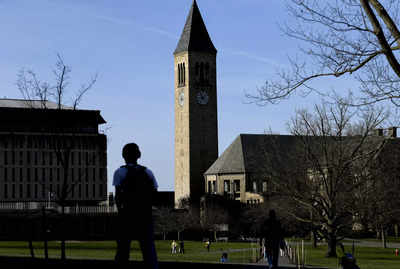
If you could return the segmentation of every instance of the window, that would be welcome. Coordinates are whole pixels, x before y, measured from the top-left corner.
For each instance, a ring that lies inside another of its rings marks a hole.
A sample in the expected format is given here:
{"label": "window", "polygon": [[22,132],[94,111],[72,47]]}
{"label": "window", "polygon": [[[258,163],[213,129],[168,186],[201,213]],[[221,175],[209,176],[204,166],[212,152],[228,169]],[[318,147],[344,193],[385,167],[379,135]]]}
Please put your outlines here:
{"label": "window", "polygon": [[211,193],[212,189],[211,184],[213,183],[210,181],[208,181],[208,193]]}
{"label": "window", "polygon": [[8,179],[8,169],[6,168],[4,168],[4,181],[6,181],[7,183]]}
{"label": "window", "polygon": [[8,165],[8,151],[4,151],[4,164],[7,165]]}
{"label": "window", "polygon": [[30,164],[31,162],[31,153],[29,150],[27,153],[26,151],[27,157],[27,164]]}
{"label": "window", "polygon": [[224,191],[225,193],[229,193],[230,191],[230,181],[228,180],[224,180]]}
{"label": "window", "polygon": [[29,184],[27,184],[26,196],[27,198],[31,198],[31,185]]}
{"label": "window", "polygon": [[186,77],[184,76],[186,76],[185,67],[185,63],[180,63],[182,64],[178,64],[178,86],[184,86],[185,84]]}
{"label": "window", "polygon": [[201,63],[200,66],[200,81],[201,83],[204,82],[204,63]]}
{"label": "window", "polygon": [[23,163],[23,151],[20,151],[19,154],[19,164],[22,165]]}
{"label": "window", "polygon": [[38,186],[36,183],[34,186],[34,197],[35,199],[38,198]]}
{"label": "window", "polygon": [[253,181],[253,192],[257,192],[257,182]]}
{"label": "window", "polygon": [[4,198],[7,199],[8,197],[8,186],[6,183],[4,186]]}
{"label": "window", "polygon": [[99,195],[100,197],[103,193],[103,184],[99,184]]}
{"label": "window", "polygon": [[92,197],[94,198],[96,195],[96,186],[94,183],[92,186]]}
{"label": "window", "polygon": [[16,196],[16,188],[14,183],[12,186],[12,198],[14,199]]}
{"label": "window", "polygon": [[265,181],[263,181],[262,186],[262,190],[263,192],[267,192],[267,182]]}
{"label": "window", "polygon": [[26,176],[27,182],[30,182],[31,180],[31,172],[30,168],[27,168],[26,172]]}
{"label": "window", "polygon": [[19,184],[19,197],[22,198],[23,198],[23,185],[21,184]]}
{"label": "window", "polygon": [[78,189],[78,197],[81,198],[82,198],[82,186],[83,185],[79,184]]}
{"label": "window", "polygon": [[234,189],[235,187],[234,191],[236,192],[240,192],[240,180],[234,180]]}
{"label": "window", "polygon": [[86,184],[85,189],[85,198],[87,199],[89,196],[89,186],[90,185]]}

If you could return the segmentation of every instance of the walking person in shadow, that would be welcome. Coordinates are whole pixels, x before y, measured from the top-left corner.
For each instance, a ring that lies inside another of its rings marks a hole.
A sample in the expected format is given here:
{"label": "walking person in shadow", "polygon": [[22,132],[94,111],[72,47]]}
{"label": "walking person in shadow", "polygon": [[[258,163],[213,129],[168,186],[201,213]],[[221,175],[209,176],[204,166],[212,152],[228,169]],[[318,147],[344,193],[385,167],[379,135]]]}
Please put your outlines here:
{"label": "walking person in shadow", "polygon": [[158,263],[154,241],[152,211],[152,198],[157,191],[158,185],[156,180],[151,170],[138,164],[137,160],[142,156],[138,146],[134,143],[130,143],[123,146],[122,155],[126,163],[115,171],[113,181],[116,192],[116,203],[118,210],[117,243],[117,249],[115,259],[116,263],[121,267],[125,266],[129,260],[131,240],[135,239],[139,241],[145,267],[151,269],[158,269]]}
{"label": "walking person in shadow", "polygon": [[269,263],[272,268],[278,268],[279,250],[282,241],[284,237],[282,228],[281,223],[277,220],[275,210],[269,210],[269,218],[263,223],[262,232],[262,237],[264,238],[265,246],[265,252]]}

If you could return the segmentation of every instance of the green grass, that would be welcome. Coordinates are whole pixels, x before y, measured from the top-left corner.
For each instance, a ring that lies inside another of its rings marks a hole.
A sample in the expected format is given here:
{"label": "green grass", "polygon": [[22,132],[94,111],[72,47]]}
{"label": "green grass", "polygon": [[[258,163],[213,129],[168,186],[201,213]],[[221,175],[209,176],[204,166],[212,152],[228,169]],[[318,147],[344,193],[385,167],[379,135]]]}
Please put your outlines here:
{"label": "green grass", "polygon": [[[246,243],[226,243],[224,242],[212,243],[210,252],[207,252],[203,242],[185,241],[185,254],[171,254],[170,245],[172,241],[156,241],[157,254],[160,261],[181,261],[204,262],[218,262],[221,256],[221,250],[228,250],[241,249],[241,251],[229,253],[229,261],[236,263],[249,263],[254,255],[254,251],[242,249],[248,249],[256,246],[256,244]],[[90,242],[67,242],[66,247],[66,253],[68,258],[83,258],[106,259],[113,259],[115,254],[116,244],[114,241],[92,241]],[[29,256],[28,242],[0,242],[0,255],[5,256]],[[60,242],[51,241],[49,244],[49,257],[60,258]],[[131,260],[142,260],[139,244],[135,241],[132,242]],[[43,242],[34,242],[35,254],[36,257],[44,257]]]}
{"label": "green grass", "polygon": [[[241,250],[229,253],[229,261],[235,263],[250,263],[256,252],[249,249],[256,248],[257,244],[246,243],[220,242],[211,244],[211,251],[207,253],[203,242],[185,241],[185,254],[170,254],[170,245],[171,241],[156,241],[157,254],[160,261],[176,261],[207,262],[218,262],[221,255],[221,249],[226,250]],[[361,269],[400,269],[400,257],[395,257],[393,249],[388,249],[369,247],[356,247],[355,257]],[[114,241],[91,241],[89,242],[67,242],[67,258],[113,259],[115,254],[116,244]],[[327,248],[323,245],[314,250],[310,245],[306,245],[306,264],[320,266],[331,268],[337,268],[338,258],[324,258]],[[0,242],[0,256],[30,256],[27,242]],[[49,255],[56,258],[60,257],[60,242],[51,241],[49,244]],[[133,240],[132,245],[131,260],[141,260],[142,258],[138,243]],[[35,252],[36,257],[43,257],[43,242],[34,242]],[[346,246],[346,251],[350,251],[349,246]]]}
{"label": "green grass", "polygon": [[[355,253],[355,257],[360,268],[365,269],[400,269],[400,256],[396,257],[393,249],[387,249],[372,247],[356,247]],[[327,246],[320,246],[316,249],[311,248],[311,246],[305,246],[306,252],[306,264],[321,266],[331,268],[337,268],[338,262],[338,258],[325,258],[324,256],[327,251]],[[339,248],[337,252],[339,256],[340,252]],[[345,251],[349,251],[348,246]]]}

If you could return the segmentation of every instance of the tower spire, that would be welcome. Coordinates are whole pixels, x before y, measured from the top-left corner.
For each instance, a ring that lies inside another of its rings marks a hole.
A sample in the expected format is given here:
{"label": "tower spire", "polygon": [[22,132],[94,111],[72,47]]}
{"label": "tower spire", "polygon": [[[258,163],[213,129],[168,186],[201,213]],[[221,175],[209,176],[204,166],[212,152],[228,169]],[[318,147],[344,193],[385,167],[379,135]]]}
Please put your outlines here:
{"label": "tower spire", "polygon": [[188,16],[182,33],[179,41],[174,53],[175,54],[186,51],[206,52],[213,53],[217,54],[217,51],[211,40],[197,4],[196,0],[194,0],[192,5]]}

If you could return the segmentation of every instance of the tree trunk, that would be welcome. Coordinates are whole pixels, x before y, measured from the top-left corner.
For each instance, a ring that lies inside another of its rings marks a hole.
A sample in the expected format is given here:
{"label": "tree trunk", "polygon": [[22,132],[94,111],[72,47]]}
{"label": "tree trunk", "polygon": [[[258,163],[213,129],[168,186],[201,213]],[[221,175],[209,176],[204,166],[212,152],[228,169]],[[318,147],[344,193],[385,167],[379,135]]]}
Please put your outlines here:
{"label": "tree trunk", "polygon": [[31,258],[34,259],[35,257],[33,245],[32,239],[30,239],[29,242],[29,247]]}
{"label": "tree trunk", "polygon": [[326,257],[337,257],[336,249],[337,241],[336,237],[333,233],[329,234],[328,243],[328,248],[327,252]]}
{"label": "tree trunk", "polygon": [[[65,240],[64,233],[61,233],[61,260],[66,260],[66,255],[65,244]],[[65,206],[63,203],[62,208],[62,215],[61,220],[64,221],[65,219]]]}
{"label": "tree trunk", "polygon": [[386,232],[384,228],[382,226],[381,230],[382,240],[382,246],[383,248],[387,248],[387,243]]}
{"label": "tree trunk", "polygon": [[398,224],[395,224],[394,227],[395,238],[396,237],[397,239],[399,235],[397,234],[399,233]]}
{"label": "tree trunk", "polygon": [[34,227],[32,223],[30,237],[28,244],[30,252],[31,258],[34,259],[35,257],[33,244],[34,234]]}
{"label": "tree trunk", "polygon": [[44,257],[46,261],[48,258],[48,247],[47,236],[47,232],[46,215],[45,208],[43,205],[42,210],[42,230],[44,245]]}
{"label": "tree trunk", "polygon": [[317,235],[315,230],[314,228],[311,232],[312,242],[312,246],[313,248],[317,248],[317,238],[318,240]]}

